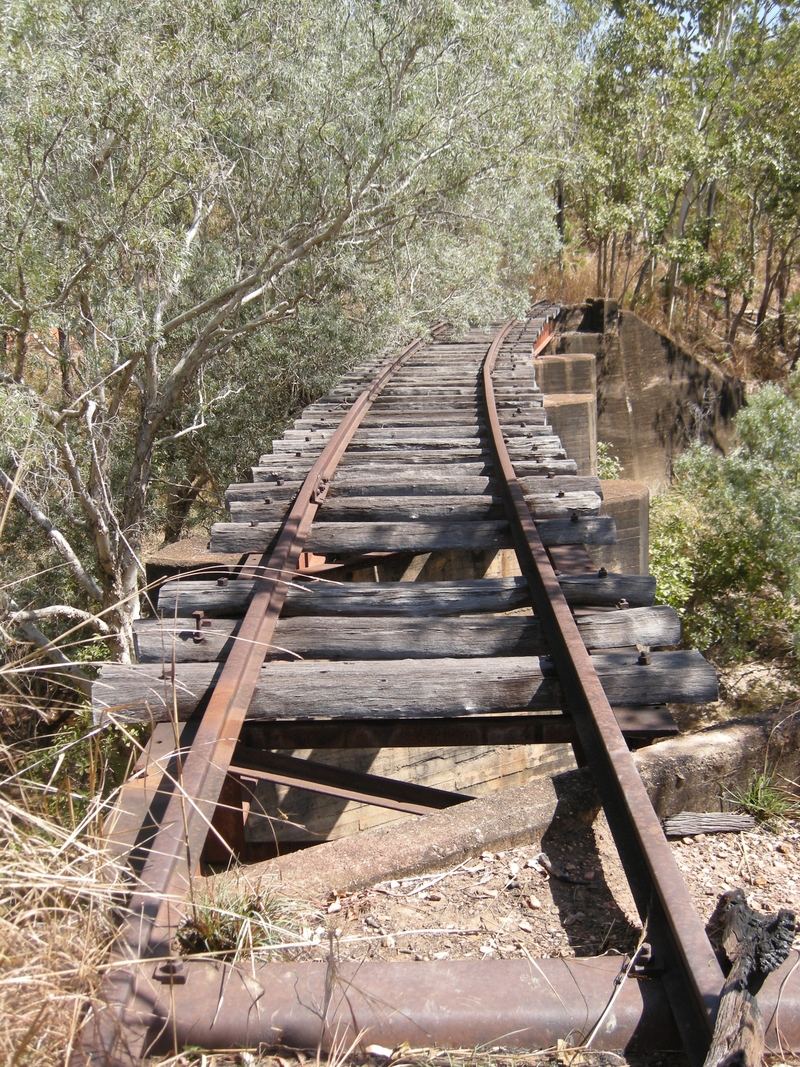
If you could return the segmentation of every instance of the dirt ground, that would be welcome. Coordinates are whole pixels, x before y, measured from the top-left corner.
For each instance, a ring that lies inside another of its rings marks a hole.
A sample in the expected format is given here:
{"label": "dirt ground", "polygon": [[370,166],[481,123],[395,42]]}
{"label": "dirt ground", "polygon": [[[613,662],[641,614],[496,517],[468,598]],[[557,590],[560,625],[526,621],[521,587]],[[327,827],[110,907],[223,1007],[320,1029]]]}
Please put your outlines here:
{"label": "dirt ground", "polygon": [[[437,959],[578,956],[629,952],[635,948],[640,932],[637,914],[605,819],[601,816],[591,828],[545,837],[509,851],[477,853],[460,864],[411,878],[381,882],[352,894],[320,902],[316,925],[302,931],[312,943],[300,951],[300,958],[326,960],[332,939],[335,952],[341,959]],[[700,835],[671,841],[671,848],[702,920],[707,923],[723,891],[743,887],[752,908],[766,913],[800,906],[800,824],[788,821],[778,833],[762,827],[746,833]]]}
{"label": "dirt ground", "polygon": [[[632,901],[607,832],[600,826],[573,832],[569,840],[542,839],[509,851],[477,853],[457,866],[432,871],[426,875],[378,883],[363,891],[324,902],[318,926],[310,934],[321,939],[319,947],[308,947],[306,958],[325,959],[329,948],[329,932],[333,932],[335,948],[342,958],[405,959],[511,958],[523,956],[594,955],[606,950],[625,951],[635,945],[638,935]],[[564,877],[552,877],[548,868]]]}
{"label": "dirt ground", "polygon": [[[376,883],[361,891],[317,901],[315,913],[304,899],[307,926],[300,931],[307,944],[285,954],[294,959],[327,960],[330,950],[340,959],[419,960],[573,956],[631,952],[642,933],[622,868],[603,815],[591,827],[556,834],[549,830],[542,839],[507,851],[477,853],[459,865],[435,869],[424,875]],[[800,822],[786,820],[777,832],[761,826],[750,832],[699,835],[671,841],[671,847],[701,919],[707,923],[723,891],[743,887],[752,908],[767,913],[800,905]],[[371,1067],[689,1067],[683,1052],[667,1052],[631,1055],[559,1049],[523,1054],[499,1047],[473,1050],[402,1049],[354,1053],[334,1063],[334,1067],[364,1063]],[[321,1067],[319,1059],[296,1052],[261,1055],[246,1053],[201,1055],[202,1067]],[[185,1053],[159,1066],[189,1067],[197,1062],[197,1053]],[[800,1064],[800,1058],[768,1058],[769,1067]]]}

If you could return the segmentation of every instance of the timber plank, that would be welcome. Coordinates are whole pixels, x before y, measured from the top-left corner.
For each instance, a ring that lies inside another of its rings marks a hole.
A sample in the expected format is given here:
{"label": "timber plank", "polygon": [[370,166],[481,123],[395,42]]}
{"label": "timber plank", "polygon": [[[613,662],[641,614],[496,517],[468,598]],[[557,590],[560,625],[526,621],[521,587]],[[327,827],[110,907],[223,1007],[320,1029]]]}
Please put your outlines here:
{"label": "timber plank", "polygon": [[[341,719],[326,721],[286,720],[278,722],[250,721],[243,727],[243,735],[251,745],[268,749],[336,748],[340,749],[398,747],[412,748],[458,746],[492,746],[526,744],[572,743],[577,737],[571,717],[565,714],[513,714],[460,717],[437,719],[418,718],[406,721]],[[646,741],[677,734],[678,727],[665,705],[612,708],[624,736]]]}
{"label": "timber plank", "polygon": [[[399,551],[422,552],[438,550],[497,549],[512,547],[507,521],[503,520],[480,522],[455,522],[443,520],[424,522],[314,522],[306,543],[306,550],[317,554],[374,551]],[[268,550],[276,540],[281,527],[280,522],[266,522],[254,527],[244,523],[215,523],[211,529],[211,550],[215,552],[263,552]]]}
{"label": "timber plank", "polygon": [[[352,441],[342,459],[347,466],[356,463],[369,463],[373,460],[400,464],[441,462],[443,457],[470,461],[480,456],[488,457],[489,453],[482,439],[445,439],[409,442],[387,439],[381,441],[365,442]],[[567,458],[559,437],[549,435],[539,438],[516,437],[507,435],[509,455],[524,458],[533,456]],[[317,458],[327,442],[316,440],[305,440],[301,442],[274,440],[272,457],[273,461],[281,456]]]}
{"label": "timber plank", "polygon": [[[409,429],[426,427],[441,429],[442,433],[447,432],[447,426],[472,427],[477,434],[485,431],[485,423],[481,415],[468,410],[456,411],[441,409],[436,411],[410,410],[395,410],[390,414],[375,410],[377,403],[362,420],[361,427],[368,429],[385,427],[401,429]],[[306,409],[303,415],[294,420],[293,425],[294,430],[321,429],[336,429],[345,411],[344,407],[341,412],[313,414]],[[524,417],[524,421],[528,424],[538,426],[546,425],[547,414],[544,408],[536,408]],[[522,416],[512,416],[518,422]]]}
{"label": "timber plank", "polygon": [[[506,657],[489,659],[448,659],[426,660],[269,663],[263,667],[248,713],[248,719],[365,717],[388,718],[465,715],[520,710],[532,712],[558,710],[564,702],[553,665],[548,659],[533,657]],[[155,665],[105,665],[93,687],[93,706],[97,716],[108,710],[122,721],[164,721],[176,706],[178,719],[185,720],[196,710],[223,666],[216,664],[179,664],[174,675]],[[621,705],[717,700],[718,690],[716,672],[699,652],[681,651],[652,653],[649,666],[638,666],[635,653],[608,653],[592,657],[609,701]]]}
{"label": "timber plank", "polygon": [[[340,521],[359,522],[424,520],[450,518],[459,521],[500,520],[506,516],[501,498],[487,495],[469,496],[376,496],[328,497],[318,512],[316,522]],[[526,500],[537,518],[570,517],[575,510],[587,515],[599,511],[601,500],[596,493],[565,493],[559,497],[555,494],[528,494]],[[233,522],[282,521],[290,505],[290,500],[265,502],[263,498],[259,501],[231,501],[228,508]]]}
{"label": "timber plank", "polygon": [[571,544],[602,545],[615,544],[617,539],[615,522],[611,516],[591,516],[583,517],[578,511],[574,511],[570,519],[561,518],[543,519],[534,516],[538,534],[545,547]]}
{"label": "timber plank", "polygon": [[[374,403],[372,410],[379,412],[397,410],[416,410],[428,412],[438,407],[450,410],[466,410],[475,413],[480,402],[480,394],[476,389],[473,395],[432,395],[422,391],[415,395],[398,396],[382,393]],[[544,394],[537,391],[528,391],[524,394],[513,391],[497,399],[498,410],[510,410],[523,409],[542,410],[544,406]],[[315,402],[310,411],[315,412],[343,408],[357,398],[360,390],[354,390],[342,395],[329,394]]]}
{"label": "timber plank", "polygon": [[[441,455],[431,455],[431,462],[409,465],[409,469],[395,463],[380,462],[371,457],[370,464],[359,469],[354,464],[348,464],[338,469],[335,480],[356,482],[368,478],[375,478],[382,474],[388,482],[416,479],[421,482],[444,479],[452,481],[470,477],[492,476],[493,466],[488,456],[484,459],[473,457],[473,461],[443,462]],[[273,482],[278,479],[302,481],[311,468],[311,457],[305,462],[300,458],[263,456],[264,463],[251,469],[254,482],[261,483]],[[540,460],[521,460],[514,465],[519,478],[566,475],[576,474],[577,464],[575,460],[551,458]]]}
{"label": "timber plank", "polygon": [[[312,527],[306,545],[306,551],[322,554],[330,553],[383,551],[407,551],[416,553],[445,550],[480,550],[512,548],[507,521],[457,522],[442,520],[413,522],[316,522]],[[537,529],[544,545],[583,544],[615,544],[617,530],[611,516],[592,516],[575,521],[563,518],[536,520]],[[210,551],[226,553],[266,552],[277,538],[281,526],[280,522],[265,522],[253,527],[243,522],[216,523],[211,527]]]}
{"label": "timber plank", "polygon": [[[493,466],[489,452],[435,450],[408,452],[399,450],[369,453],[345,452],[340,466],[341,476],[350,475],[350,467],[361,467],[354,475],[385,470],[389,476],[400,476],[411,467],[418,468],[417,477],[427,477],[433,474],[451,473],[455,475],[493,474]],[[283,477],[291,474],[302,479],[308,473],[317,457],[312,453],[306,454],[301,450],[291,455],[263,455],[258,466],[251,468],[255,481],[265,480],[263,475]],[[512,454],[519,456],[514,462],[519,477],[525,477],[540,472],[562,474],[578,471],[576,461],[565,457],[562,449],[555,450],[555,455],[537,455],[534,450],[516,453],[511,449]],[[426,468],[439,467],[439,471],[424,472]]]}
{"label": "timber plank", "polygon": [[[341,458],[340,467],[342,471],[351,466],[366,467],[367,462],[372,469],[375,465],[390,467],[433,464],[449,466],[454,463],[491,468],[491,459],[488,449],[418,450],[402,450],[394,451],[374,450],[367,457],[361,452],[346,451]],[[309,470],[316,457],[314,452],[300,449],[290,455],[265,454],[259,458],[259,467],[267,466],[272,467],[282,465],[301,467],[296,461],[305,459],[304,469]]]}
{"label": "timber plank", "polygon": [[[472,496],[405,496],[343,497],[327,498],[317,514],[316,522],[336,521],[341,522],[407,521],[450,518],[459,521],[504,520],[505,514],[502,502],[499,498],[488,495]],[[272,503],[230,502],[229,510],[232,520],[238,522],[281,520],[288,509],[289,503]]]}
{"label": "timber plank", "polygon": [[[548,650],[539,619],[532,616],[465,615],[456,619],[391,617],[386,619],[318,617],[288,618],[278,621],[274,639],[275,649],[269,658],[340,659],[472,658],[494,656],[546,655]],[[206,662],[222,661],[228,656],[241,621],[237,619],[218,619],[201,631],[203,639],[196,643],[193,618],[140,620],[135,623],[135,638],[139,663]],[[680,642],[681,630],[678,614],[668,606],[584,614],[575,620],[587,649],[612,649],[627,645],[668,646]]]}
{"label": "timber plank", "polygon": [[[365,454],[364,458],[368,460],[370,452],[410,450],[417,451],[437,449],[444,450],[457,450],[481,452],[483,448],[482,438],[478,437],[471,438],[465,437],[429,438],[423,434],[407,440],[393,437],[388,434],[384,437],[367,440],[357,440],[353,438],[348,447],[349,451]],[[292,453],[299,447],[305,454],[318,454],[330,438],[330,434],[325,435],[306,435],[302,440],[282,439],[273,441],[273,455]]]}
{"label": "timber plank", "polygon": [[[431,420],[430,424],[416,423],[400,427],[394,419],[383,419],[379,422],[360,426],[353,437],[363,441],[380,440],[403,440],[407,441],[447,439],[455,437],[462,439],[479,439],[486,429],[484,425],[473,420],[456,424],[443,424],[439,418]],[[313,423],[294,427],[285,431],[282,437],[287,440],[301,440],[310,434],[317,436],[321,439],[329,439],[339,424],[333,419],[328,425],[320,425],[315,419]]]}
{"label": "timber plank", "polygon": [[[488,476],[463,477],[457,480],[445,477],[421,481],[415,472],[397,474],[390,482],[367,472],[361,474],[353,469],[346,474],[337,472],[331,484],[326,503],[334,499],[378,496],[477,496],[494,495],[497,491],[496,481]],[[552,499],[560,491],[567,493],[593,493],[602,499],[600,478],[568,474],[546,479],[540,476],[519,480],[525,494],[533,498]],[[273,501],[292,501],[302,483],[298,481],[286,482],[280,486],[258,482],[231,484],[225,492],[226,502],[243,501],[264,502],[267,496]]]}
{"label": "timber plank", "polygon": [[[481,612],[497,613],[530,606],[531,601],[526,579],[519,577],[433,582],[348,582],[335,584],[299,579],[290,586],[282,617],[326,615],[339,616],[439,616],[466,615]],[[256,583],[248,580],[231,581],[221,586],[215,581],[172,580],[159,587],[158,609],[166,618],[191,616],[194,611],[203,610],[208,617],[228,617],[243,614]],[[651,576],[608,574],[604,577],[580,574],[560,576],[559,583],[570,606],[616,606],[622,599],[632,607],[652,605],[655,594],[655,579]]]}
{"label": "timber plank", "polygon": [[[376,451],[386,447],[387,443],[404,446],[410,449],[421,447],[471,448],[480,449],[484,440],[478,427],[475,433],[469,433],[457,427],[428,426],[399,428],[384,426],[358,430],[348,448],[363,451],[368,447]],[[333,436],[334,428],[287,430],[280,438],[273,442],[273,453],[292,450],[298,447],[304,448],[306,444],[318,445],[327,442]],[[561,440],[553,433],[552,426],[542,425],[509,425],[503,432],[518,444],[518,439],[530,439],[540,445],[551,444]]]}

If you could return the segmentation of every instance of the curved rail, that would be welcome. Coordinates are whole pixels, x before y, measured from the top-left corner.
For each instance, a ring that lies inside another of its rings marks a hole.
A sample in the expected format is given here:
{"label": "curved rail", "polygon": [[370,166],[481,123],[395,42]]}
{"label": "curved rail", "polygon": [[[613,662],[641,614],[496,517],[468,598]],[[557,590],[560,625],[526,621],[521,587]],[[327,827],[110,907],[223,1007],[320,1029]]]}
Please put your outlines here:
{"label": "curved rail", "polygon": [[664,967],[663,979],[687,1050],[705,1048],[710,1041],[724,977],[613,712],[527,506],[506,447],[495,401],[492,376],[502,343],[514,325],[514,319],[498,333],[483,364],[482,381],[493,454],[521,568],[528,581],[535,610],[548,637],[548,643],[582,747],[594,776],[638,909],[654,948],[653,961]]}

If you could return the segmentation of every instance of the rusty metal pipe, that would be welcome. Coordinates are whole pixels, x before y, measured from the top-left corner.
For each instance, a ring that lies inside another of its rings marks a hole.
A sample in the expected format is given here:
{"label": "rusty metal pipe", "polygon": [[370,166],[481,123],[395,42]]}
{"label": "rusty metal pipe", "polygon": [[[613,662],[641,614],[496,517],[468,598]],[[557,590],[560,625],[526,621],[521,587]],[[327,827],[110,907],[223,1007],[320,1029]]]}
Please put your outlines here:
{"label": "rusty metal pipe", "polygon": [[[197,961],[188,964],[185,984],[153,988],[152,1053],[165,1052],[174,1047],[235,1048],[280,1045],[295,1048],[329,1048],[336,1043],[350,1044],[363,1030],[362,1042],[393,1048],[407,1041],[412,1047],[467,1048],[490,1045],[535,1049],[554,1047],[560,1038],[577,1045],[584,1041],[608,1004],[621,963],[620,956],[593,959],[491,960],[472,960],[396,963],[339,963],[332,969],[323,963],[269,964],[254,969]],[[630,1047],[680,1048],[680,1041],[660,981],[628,980],[593,1045],[599,1049]]]}
{"label": "rusty metal pipe", "polygon": [[[523,1049],[553,1048],[560,1039],[580,1045],[603,1015],[615,990],[622,963],[621,957],[522,960],[472,960],[405,963],[362,962],[234,965],[199,960],[186,962],[181,984],[151,984],[152,1009],[148,1034],[151,1053],[167,1053],[175,1047],[226,1048],[285,1047],[306,1049],[359,1041],[394,1048],[407,1041],[412,1047],[471,1048],[496,1045]],[[680,1038],[663,985],[658,977],[635,971],[624,983],[591,1044],[596,1050],[660,1051],[680,1048]],[[768,1049],[785,1053],[800,1051],[800,953],[793,952],[784,967],[769,977],[757,998],[766,1022]]]}

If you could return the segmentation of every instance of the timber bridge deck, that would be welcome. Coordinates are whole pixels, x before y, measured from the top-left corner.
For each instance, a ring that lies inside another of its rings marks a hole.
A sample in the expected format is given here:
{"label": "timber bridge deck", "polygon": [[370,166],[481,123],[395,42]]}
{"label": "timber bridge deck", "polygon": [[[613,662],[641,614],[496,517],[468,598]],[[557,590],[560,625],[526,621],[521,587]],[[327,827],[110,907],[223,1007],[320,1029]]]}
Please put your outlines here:
{"label": "timber bridge deck", "polygon": [[[274,750],[396,746],[526,744],[568,740],[593,772],[652,949],[648,974],[666,996],[692,1063],[703,1062],[724,978],[628,750],[675,729],[665,704],[715,699],[716,673],[697,652],[660,650],[679,642],[680,624],[672,609],[653,606],[655,583],[649,576],[606,573],[593,565],[586,547],[614,541],[614,520],[600,514],[600,481],[578,473],[549,423],[531,360],[547,343],[559,307],[539,305],[528,320],[454,338],[442,327],[409,346],[385,368],[376,363],[351,372],[332,393],[311,405],[253,469],[253,482],[229,486],[230,521],[212,527],[210,549],[242,557],[232,574],[167,581],[158,592],[158,616],[137,624],[138,664],[104,666],[94,694],[95,713],[126,722],[154,722],[152,736],[122,794],[109,834],[110,848],[129,863],[135,881],[102,1005],[96,1004],[85,1029],[84,1052],[93,1063],[136,1063],[148,1052],[182,1047],[326,1046],[364,1028],[366,1041],[395,1047],[423,1028],[435,1043],[502,1043],[539,1048],[545,1039],[530,1007],[548,993],[526,961],[369,964],[368,992],[342,970],[340,993],[330,992],[323,964],[248,966],[175,957],[173,935],[201,864],[248,858],[242,813],[242,780],[276,782],[419,814],[466,801],[465,795],[302,760]],[[494,552],[514,549],[520,575],[414,582],[413,559],[434,551]],[[606,959],[572,977],[580,996],[580,982],[612,991],[619,964]],[[392,571],[399,580],[343,581],[368,565]],[[551,960],[535,967],[552,990]],[[562,1016],[555,1021],[569,1032],[568,993]]]}

